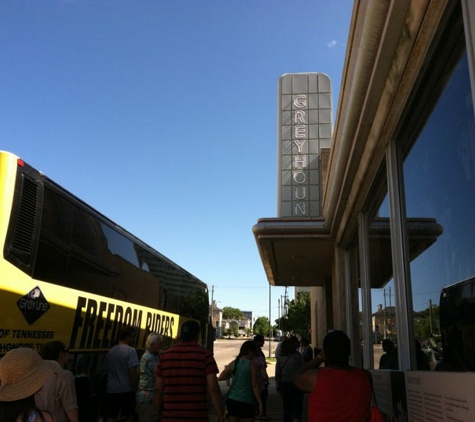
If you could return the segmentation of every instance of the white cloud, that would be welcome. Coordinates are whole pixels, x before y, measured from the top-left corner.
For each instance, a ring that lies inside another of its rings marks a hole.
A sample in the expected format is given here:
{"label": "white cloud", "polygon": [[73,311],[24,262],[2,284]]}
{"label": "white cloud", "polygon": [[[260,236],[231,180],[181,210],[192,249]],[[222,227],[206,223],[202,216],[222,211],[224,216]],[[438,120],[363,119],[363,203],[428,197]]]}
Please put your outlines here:
{"label": "white cloud", "polygon": [[334,39],[335,40],[331,40],[328,44],[327,42],[327,47],[331,48],[335,46],[337,43],[338,42]]}

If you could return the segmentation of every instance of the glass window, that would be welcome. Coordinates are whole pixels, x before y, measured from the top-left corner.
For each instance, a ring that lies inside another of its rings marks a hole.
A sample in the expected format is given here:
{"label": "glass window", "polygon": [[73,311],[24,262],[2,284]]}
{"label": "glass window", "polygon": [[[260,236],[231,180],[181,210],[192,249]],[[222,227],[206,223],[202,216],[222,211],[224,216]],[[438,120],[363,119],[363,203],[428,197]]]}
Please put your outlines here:
{"label": "glass window", "polygon": [[44,192],[41,227],[37,253],[33,275],[34,278],[60,284],[64,282],[69,255],[69,250],[71,234],[71,219],[73,207],[71,203],[51,189],[45,186]]}
{"label": "glass window", "polygon": [[138,267],[139,265],[136,248],[133,242],[110,227],[104,224],[101,224],[102,231],[106,238],[109,251],[114,255],[118,255],[134,265]]}
{"label": "glass window", "polygon": [[[475,127],[467,56],[464,55],[455,69],[430,117],[404,163],[404,177],[406,196],[407,217],[434,218],[443,228],[443,232],[433,244],[411,263],[411,271],[414,314],[414,330],[420,344],[425,345],[425,352],[431,362],[432,370],[442,358],[442,338],[438,316],[441,290],[445,287],[471,277],[475,276]],[[475,343],[472,339],[471,350],[459,350],[457,355],[463,360],[470,353],[475,356]],[[445,368],[458,366],[456,362],[450,362]]]}

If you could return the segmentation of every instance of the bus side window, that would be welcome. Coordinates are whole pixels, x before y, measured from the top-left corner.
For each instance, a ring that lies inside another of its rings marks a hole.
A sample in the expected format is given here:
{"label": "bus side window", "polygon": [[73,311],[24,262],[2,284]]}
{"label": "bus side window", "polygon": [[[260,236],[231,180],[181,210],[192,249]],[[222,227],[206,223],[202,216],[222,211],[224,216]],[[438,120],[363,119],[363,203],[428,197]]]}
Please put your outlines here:
{"label": "bus side window", "polygon": [[44,193],[41,227],[33,277],[42,280],[54,283],[63,284],[66,273],[66,269],[69,255],[71,231],[71,226],[72,204],[50,189],[45,186]]}

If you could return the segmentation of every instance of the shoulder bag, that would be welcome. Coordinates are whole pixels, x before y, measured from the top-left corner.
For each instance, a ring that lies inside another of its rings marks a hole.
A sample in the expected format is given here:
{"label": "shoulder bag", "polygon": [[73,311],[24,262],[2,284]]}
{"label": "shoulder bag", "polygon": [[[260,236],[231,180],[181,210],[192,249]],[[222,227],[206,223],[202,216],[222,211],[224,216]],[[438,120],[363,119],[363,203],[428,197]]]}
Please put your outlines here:
{"label": "shoulder bag", "polygon": [[372,422],[384,422],[384,417],[382,413],[379,409],[377,405],[377,402],[375,393],[372,387],[371,386],[372,396],[372,401],[370,409],[370,416],[369,421]]}

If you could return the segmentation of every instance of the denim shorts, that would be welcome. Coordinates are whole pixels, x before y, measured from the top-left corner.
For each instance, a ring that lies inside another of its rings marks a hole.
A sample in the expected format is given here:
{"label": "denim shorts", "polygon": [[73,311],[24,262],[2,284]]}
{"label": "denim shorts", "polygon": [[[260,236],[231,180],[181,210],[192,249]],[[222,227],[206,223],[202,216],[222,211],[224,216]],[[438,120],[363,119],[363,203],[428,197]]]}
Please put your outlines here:
{"label": "denim shorts", "polygon": [[256,403],[247,403],[238,401],[228,398],[226,402],[226,408],[228,416],[232,416],[240,418],[254,418],[256,410]]}
{"label": "denim shorts", "polygon": [[116,419],[121,411],[123,417],[134,416],[135,412],[135,392],[128,392],[124,393],[117,393],[115,394],[109,393],[105,395],[103,405],[103,416],[112,419]]}

